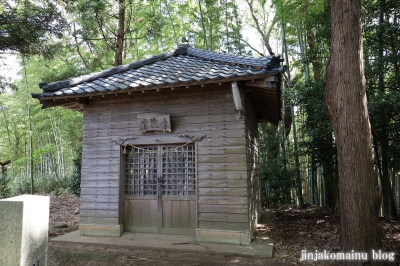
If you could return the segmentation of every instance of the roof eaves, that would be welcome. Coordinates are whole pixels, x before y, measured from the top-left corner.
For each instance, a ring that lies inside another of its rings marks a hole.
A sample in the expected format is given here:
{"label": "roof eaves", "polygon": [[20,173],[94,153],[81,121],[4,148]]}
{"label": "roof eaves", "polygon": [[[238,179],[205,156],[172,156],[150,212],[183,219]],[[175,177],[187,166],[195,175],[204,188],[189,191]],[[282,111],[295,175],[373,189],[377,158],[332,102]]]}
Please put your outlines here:
{"label": "roof eaves", "polygon": [[152,84],[148,86],[140,81],[130,84],[131,89],[116,92],[97,85],[95,90],[90,92],[78,93],[76,94],[73,88],[64,88],[55,92],[48,92],[40,94],[32,93],[32,97],[37,99],[44,100],[43,103],[51,100],[60,99],[72,98],[74,99],[78,97],[99,96],[109,95],[117,93],[129,93],[133,91],[139,91],[139,92],[144,90],[148,91],[158,89],[162,89],[174,87],[182,87],[195,84],[199,85],[199,81],[203,84],[208,84],[222,82],[229,82],[241,80],[248,80],[262,76],[280,73],[282,70],[286,69],[286,65],[280,69],[276,69],[272,71],[269,71],[265,69],[257,73],[252,72],[240,73],[236,73],[226,74],[215,77],[211,77],[205,76],[206,77],[192,76],[189,80],[179,79],[170,79],[162,85]]}

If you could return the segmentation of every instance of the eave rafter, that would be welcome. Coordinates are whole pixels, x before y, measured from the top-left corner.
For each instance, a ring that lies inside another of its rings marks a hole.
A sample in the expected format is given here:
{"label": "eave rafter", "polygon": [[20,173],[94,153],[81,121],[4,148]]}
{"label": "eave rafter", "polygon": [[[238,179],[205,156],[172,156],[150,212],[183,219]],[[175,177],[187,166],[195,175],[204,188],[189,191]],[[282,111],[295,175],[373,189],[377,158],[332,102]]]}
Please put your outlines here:
{"label": "eave rafter", "polygon": [[[137,97],[139,92],[141,94],[148,92],[159,92],[165,90],[170,90],[189,89],[195,87],[202,87],[209,85],[217,85],[221,86],[223,84],[230,83],[236,81],[240,82],[244,85],[242,87],[244,91],[251,91],[251,88],[260,88],[269,89],[276,91],[276,86],[274,83],[278,81],[278,77],[270,75],[262,75],[256,79],[253,77],[242,77],[215,82],[216,81],[198,82],[187,84],[183,83],[172,86],[168,85],[156,87],[140,88],[135,88],[127,90],[114,91],[85,94],[78,94],[67,96],[60,96],[40,98],[40,102],[42,103],[44,108],[56,106],[63,106],[63,107],[79,111],[83,111],[85,105],[89,104],[91,99],[99,97],[105,98],[106,97]],[[268,87],[268,85],[272,86],[274,87]]]}
{"label": "eave rafter", "polygon": [[244,82],[244,86],[247,87],[266,88],[272,89],[276,89],[278,86],[279,78],[276,76],[270,76],[266,78],[260,78],[249,80]]}

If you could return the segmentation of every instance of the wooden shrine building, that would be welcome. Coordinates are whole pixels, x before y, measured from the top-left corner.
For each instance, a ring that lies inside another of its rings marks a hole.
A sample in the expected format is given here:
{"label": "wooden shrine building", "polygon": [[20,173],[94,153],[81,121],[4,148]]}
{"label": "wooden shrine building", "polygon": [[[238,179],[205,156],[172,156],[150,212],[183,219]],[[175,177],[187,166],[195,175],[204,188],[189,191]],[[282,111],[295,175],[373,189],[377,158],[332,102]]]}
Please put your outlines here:
{"label": "wooden shrine building", "polygon": [[193,48],[183,43],[174,51],[96,73],[50,84],[42,83],[38,85],[44,92],[31,95],[41,101],[43,108],[61,106],[83,112],[83,143],[80,220],[80,235],[119,236],[124,232],[140,232],[160,234],[184,234],[197,236],[195,241],[249,245],[256,225],[261,206],[258,148],[258,122],[267,122],[277,124],[280,119],[280,87],[281,75],[286,69],[279,57],[256,58],[211,52]]}

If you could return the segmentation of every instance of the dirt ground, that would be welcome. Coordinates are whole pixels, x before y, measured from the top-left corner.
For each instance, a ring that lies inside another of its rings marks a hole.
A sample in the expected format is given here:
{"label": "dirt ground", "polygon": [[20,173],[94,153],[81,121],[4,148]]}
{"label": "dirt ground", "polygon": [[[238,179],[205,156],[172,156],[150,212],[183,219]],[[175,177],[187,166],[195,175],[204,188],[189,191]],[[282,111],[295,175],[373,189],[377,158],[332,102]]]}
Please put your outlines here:
{"label": "dirt ground", "polygon": [[[331,214],[324,209],[313,206],[302,209],[298,209],[286,205],[275,210],[275,217],[271,220],[267,217],[261,219],[254,237],[262,237],[267,236],[275,240],[275,254],[273,259],[265,259],[243,256],[227,255],[151,250],[123,247],[112,247],[104,245],[80,244],[53,242],[49,241],[48,256],[48,266],[66,266],[92,265],[104,266],[135,265],[142,266],[159,265],[172,266],[183,265],[187,266],[246,265],[269,265],[273,266],[280,265],[333,265],[333,263],[311,262],[313,261],[300,262],[301,250],[307,250],[311,252],[326,250],[333,252],[339,251],[339,216]],[[49,239],[78,229],[79,219],[79,197],[68,195],[62,195],[57,197],[51,195]],[[392,251],[397,252],[397,262],[389,265],[400,265],[400,219],[380,218],[380,224],[383,246],[382,250],[387,252]],[[66,224],[67,228],[51,228],[55,224]]]}

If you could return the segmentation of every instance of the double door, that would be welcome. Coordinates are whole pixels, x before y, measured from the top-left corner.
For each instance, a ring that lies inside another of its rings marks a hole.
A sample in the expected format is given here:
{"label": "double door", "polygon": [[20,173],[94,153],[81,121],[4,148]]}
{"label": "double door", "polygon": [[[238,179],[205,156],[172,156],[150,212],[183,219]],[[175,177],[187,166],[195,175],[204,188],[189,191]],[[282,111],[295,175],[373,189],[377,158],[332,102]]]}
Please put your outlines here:
{"label": "double door", "polygon": [[164,233],[169,234],[195,234],[196,223],[196,154],[194,145],[157,145],[155,146],[130,146],[126,147],[125,152],[124,209],[124,231],[133,232]]}

